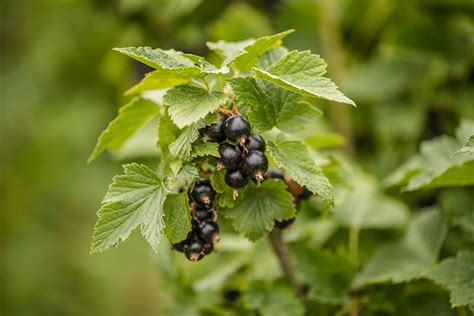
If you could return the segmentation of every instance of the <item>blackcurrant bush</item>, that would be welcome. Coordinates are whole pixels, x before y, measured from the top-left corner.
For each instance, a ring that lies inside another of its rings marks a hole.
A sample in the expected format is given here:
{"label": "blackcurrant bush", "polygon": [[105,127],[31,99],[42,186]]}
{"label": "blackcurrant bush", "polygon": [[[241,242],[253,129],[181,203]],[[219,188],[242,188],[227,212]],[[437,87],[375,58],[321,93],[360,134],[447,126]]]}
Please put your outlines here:
{"label": "blackcurrant bush", "polygon": [[212,221],[214,220],[214,213],[212,210],[208,210],[202,207],[197,207],[194,213],[195,217],[199,222]]}
{"label": "blackcurrant bush", "polygon": [[196,203],[201,204],[211,204],[215,197],[216,193],[215,191],[212,187],[208,179],[201,179],[197,180],[191,190],[190,195],[191,197]]}
{"label": "blackcurrant bush", "polygon": [[268,167],[268,158],[260,151],[254,150],[249,152],[249,153],[242,163],[242,168],[245,173],[256,178],[259,181],[263,180],[263,174],[267,171]]}
{"label": "blackcurrant bush", "polygon": [[226,119],[226,117],[220,114],[218,114],[218,121],[216,124],[205,127],[199,130],[199,132],[201,136],[203,141],[218,142],[222,142],[225,140],[224,127],[224,123]]}
{"label": "blackcurrant bush", "polygon": [[214,222],[206,222],[200,226],[198,232],[198,236],[203,240],[207,242],[214,242],[219,240],[219,229],[218,225]]}
{"label": "blackcurrant bush", "polygon": [[198,239],[194,239],[194,240],[189,241],[186,245],[184,249],[185,256],[190,260],[193,261],[197,261],[201,259],[204,257],[203,248],[203,243],[202,241]]}
{"label": "blackcurrant bush", "polygon": [[279,221],[275,221],[275,226],[282,230],[288,227],[292,224],[294,223],[295,217],[292,218],[287,220]]}
{"label": "blackcurrant bush", "polygon": [[269,168],[267,172],[265,173],[264,178],[267,179],[279,179],[284,180],[284,176],[283,171],[277,168]]}
{"label": "blackcurrant bush", "polygon": [[251,134],[247,139],[244,146],[249,151],[254,150],[258,150],[262,152],[264,152],[266,148],[265,142],[263,138],[260,135],[256,134]]}
{"label": "blackcurrant bush", "polygon": [[224,134],[229,140],[243,144],[250,133],[251,128],[250,124],[247,119],[246,119],[241,116],[231,116],[225,121],[224,126]]}
{"label": "blackcurrant bush", "polygon": [[219,146],[220,162],[228,169],[235,169],[239,164],[242,159],[242,153],[241,149],[237,146],[228,144],[222,144]]}
{"label": "blackcurrant bush", "polygon": [[237,169],[238,170],[227,171],[225,175],[225,181],[227,185],[234,189],[238,189],[243,187],[248,184],[249,179],[247,175],[245,175],[242,171]]}
{"label": "blackcurrant bush", "polygon": [[207,242],[203,244],[203,253],[206,255],[208,255],[213,252],[214,248],[213,243],[211,242]]}

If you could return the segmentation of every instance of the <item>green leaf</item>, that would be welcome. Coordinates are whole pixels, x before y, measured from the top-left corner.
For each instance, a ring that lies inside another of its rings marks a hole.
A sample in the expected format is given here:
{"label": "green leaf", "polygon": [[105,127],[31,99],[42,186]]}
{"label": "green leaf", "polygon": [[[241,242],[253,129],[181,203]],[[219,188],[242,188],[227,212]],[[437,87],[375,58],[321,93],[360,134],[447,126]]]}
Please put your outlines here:
{"label": "green leaf", "polygon": [[185,160],[189,160],[191,157],[192,143],[198,139],[199,135],[198,128],[198,124],[192,124],[184,129],[176,139],[176,140],[172,142],[169,146],[169,150],[171,154],[178,158]]}
{"label": "green leaf", "polygon": [[227,101],[228,96],[219,92],[209,92],[201,88],[185,85],[183,86],[178,86],[168,91],[164,97],[164,101],[165,105],[169,106],[168,111],[173,122],[180,128],[182,128],[196,122],[205,117],[208,113],[212,112]]}
{"label": "green leaf", "polygon": [[347,257],[341,255],[323,251],[316,251],[312,249],[298,245],[295,249],[296,264],[297,270],[302,274],[302,278],[312,287],[311,296],[321,303],[330,304],[342,304],[349,299],[348,294],[352,279],[355,274],[356,269]]}
{"label": "green leaf", "polygon": [[312,192],[319,195],[322,199],[331,205],[334,205],[334,196],[332,190],[332,186],[327,178],[319,167],[312,158],[306,146],[299,141],[285,141],[276,145],[270,142],[267,142],[270,155],[278,166],[283,169],[299,184],[307,187]]}
{"label": "green leaf", "polygon": [[164,183],[153,170],[144,165],[134,163],[123,166],[125,174],[114,177],[107,193],[102,202],[102,206],[98,212],[98,220],[95,226],[92,245],[91,252],[100,252],[118,244],[120,241],[124,241],[136,227],[140,226],[142,234],[154,250],[156,251],[159,244],[164,226],[163,217],[163,204],[168,191]]}
{"label": "green leaf", "polygon": [[355,105],[355,103],[340,92],[335,84],[329,79],[323,76],[326,72],[326,63],[317,55],[313,54],[309,51],[293,51],[282,57],[278,62],[265,70],[254,68],[253,70],[258,78],[262,78],[278,85],[286,89],[315,97],[348,104]]}
{"label": "green leaf", "polygon": [[[225,183],[225,171],[216,171],[212,173],[211,178],[212,185],[216,192],[219,193],[218,198],[218,206],[226,208],[232,208],[234,205],[233,192],[231,188]],[[239,194],[242,199],[244,195],[243,189]]]}
{"label": "green leaf", "polygon": [[305,310],[301,300],[300,300],[295,296],[294,291],[288,288],[280,286],[272,286],[261,281],[257,281],[252,284],[249,289],[247,289],[243,296],[244,304],[251,308],[259,311],[259,315],[266,316],[285,316],[289,315],[296,316],[300,316],[304,315]]}
{"label": "green leaf", "polygon": [[335,209],[335,217],[341,226],[359,228],[385,228],[398,227],[404,225],[408,219],[408,209],[404,204],[397,200],[389,197],[380,192],[378,188],[378,184],[374,178],[363,174],[357,174],[353,179],[353,191],[350,192],[343,204]]}
{"label": "green leaf", "polygon": [[191,229],[190,213],[188,201],[188,196],[186,191],[181,193],[172,193],[168,194],[165,201],[163,206],[164,214],[165,229],[164,231],[166,236],[170,243],[174,244],[186,239],[188,233]]}
{"label": "green leaf", "polygon": [[167,111],[160,119],[158,130],[158,145],[161,149],[164,156],[169,155],[169,145],[175,141],[179,137],[180,133],[180,129],[174,124],[169,116]]}
{"label": "green leaf", "polygon": [[455,151],[454,155],[463,154],[474,155],[474,135],[471,135],[468,140],[463,146],[463,147],[456,152]]}
{"label": "green leaf", "polygon": [[256,80],[250,77],[241,77],[230,80],[229,82],[239,102],[246,104],[250,108],[247,114],[253,128],[260,133],[276,127],[283,131],[290,133],[297,133],[314,126],[317,119],[322,115],[321,111],[307,103],[301,102],[302,97],[298,94],[282,88],[274,84],[261,80]]}
{"label": "green leaf", "polygon": [[444,260],[440,263],[429,273],[428,278],[432,279],[434,282],[444,287],[450,291],[450,301],[452,307],[457,307],[467,305],[469,306],[472,312],[474,312],[474,251],[469,250],[458,253],[456,257],[449,258]]}
{"label": "green leaf", "polygon": [[249,39],[239,42],[226,42],[221,40],[216,43],[209,42],[205,44],[212,50],[216,51],[224,60],[223,65],[229,65],[233,67],[238,71],[243,72],[249,70],[257,61],[259,57],[267,51],[281,45],[281,40],[295,30],[289,30],[274,35],[262,37],[255,40],[253,39]]}
{"label": "green leaf", "polygon": [[117,117],[109,123],[109,124],[99,137],[96,145],[88,160],[89,163],[94,160],[106,149],[117,149],[127,141],[138,129],[144,125],[160,112],[160,108],[153,102],[145,99],[136,98],[131,101],[119,109],[119,113]]}
{"label": "green leaf", "polygon": [[205,143],[201,141],[197,141],[192,144],[192,152],[191,156],[192,158],[209,156],[219,157],[219,155],[218,148],[219,144],[214,142],[207,142]]}
{"label": "green leaf", "polygon": [[149,47],[126,47],[124,48],[114,48],[115,51],[119,52],[128,56],[153,68],[162,70],[163,69],[174,69],[193,68],[199,70],[199,68],[195,66],[194,62],[188,58],[187,58],[180,52],[170,49],[172,50],[153,49]]}
{"label": "green leaf", "polygon": [[274,64],[281,58],[289,52],[287,48],[282,46],[281,46],[279,47],[278,47],[268,51],[259,58],[258,64],[258,68],[264,69],[268,68]]}
{"label": "green leaf", "polygon": [[436,261],[441,247],[447,232],[447,218],[444,213],[436,209],[420,212],[412,221],[409,226],[403,239],[398,241],[385,244],[378,248],[355,279],[354,286],[359,287],[369,284],[385,282],[400,283],[405,282],[425,276],[431,267]]}
{"label": "green leaf", "polygon": [[226,74],[230,72],[230,69],[226,66],[225,66],[218,68],[212,64],[210,63],[203,57],[191,54],[182,54],[185,56],[195,62],[200,68],[202,74]]}
{"label": "green leaf", "polygon": [[247,185],[244,196],[239,196],[235,203],[235,207],[223,210],[224,216],[233,220],[233,225],[236,230],[251,241],[256,241],[272,230],[275,220],[280,221],[294,217],[296,211],[293,204],[291,194],[286,191],[286,186],[280,181],[272,180],[268,180],[258,186],[251,182]]}
{"label": "green leaf", "polygon": [[196,179],[197,178],[199,178],[199,174],[197,168],[194,166],[190,164],[184,164],[177,174],[175,178],[175,180],[180,180],[180,181]]}
{"label": "green leaf", "polygon": [[201,73],[199,69],[196,67],[194,68],[190,68],[166,69],[156,70],[146,74],[144,79],[140,82],[125,92],[125,96],[126,95],[138,94],[145,91],[172,87],[189,83],[193,78],[199,77]]}

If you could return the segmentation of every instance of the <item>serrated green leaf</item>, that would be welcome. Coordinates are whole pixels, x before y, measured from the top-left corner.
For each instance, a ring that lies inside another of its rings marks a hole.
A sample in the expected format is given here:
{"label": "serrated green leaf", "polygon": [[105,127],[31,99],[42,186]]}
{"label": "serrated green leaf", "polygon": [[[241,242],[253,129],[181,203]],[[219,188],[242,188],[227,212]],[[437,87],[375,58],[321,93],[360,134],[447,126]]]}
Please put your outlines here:
{"label": "serrated green leaf", "polygon": [[332,190],[332,186],[327,178],[319,167],[312,158],[306,146],[299,141],[285,141],[276,145],[270,142],[267,142],[270,155],[278,166],[283,169],[299,184],[307,187],[312,192],[319,195],[322,199],[331,205],[334,205],[334,196]]}
{"label": "serrated green leaf", "polygon": [[356,272],[356,267],[352,264],[348,258],[342,255],[319,250],[316,251],[310,248],[299,245],[295,247],[295,254],[297,271],[299,271],[304,279],[314,289],[310,292],[311,297],[322,303],[329,304],[342,304],[349,299],[348,294],[352,279]]}
{"label": "serrated green leaf", "polygon": [[281,58],[289,52],[287,48],[282,46],[275,48],[268,51],[259,58],[258,64],[258,68],[264,69],[268,68],[274,64]]}
{"label": "serrated green leaf", "polygon": [[188,233],[191,229],[190,210],[189,211],[188,196],[186,191],[181,193],[172,193],[168,194],[165,201],[163,205],[165,228],[164,232],[166,236],[170,243],[174,244],[179,242],[185,239]]}
{"label": "serrated green leaf", "polygon": [[208,113],[212,112],[227,101],[228,95],[218,92],[209,92],[201,88],[185,85],[183,86],[178,86],[168,91],[164,97],[164,101],[165,105],[169,106],[168,112],[172,120],[178,127],[182,128],[196,122],[205,117]]}
{"label": "serrated green leaf", "polygon": [[436,261],[441,247],[447,232],[447,218],[444,213],[436,209],[421,212],[415,217],[410,224],[403,239],[383,245],[376,250],[374,254],[369,260],[354,281],[354,286],[359,287],[369,284],[385,282],[400,283],[424,277],[431,267]]}
{"label": "serrated green leaf", "polygon": [[162,233],[164,227],[163,216],[163,204],[168,191],[164,183],[153,170],[144,165],[134,163],[123,166],[125,174],[114,177],[107,193],[102,202],[102,206],[98,212],[98,220],[95,226],[92,245],[91,252],[100,252],[118,244],[120,241],[124,241],[136,227],[140,226],[142,234],[154,250],[155,252],[161,239]]}
{"label": "serrated green leaf", "polygon": [[354,176],[352,181],[353,185],[353,190],[349,194],[343,204],[335,209],[335,218],[340,225],[350,228],[387,228],[404,226],[408,219],[408,208],[398,200],[388,197],[378,190],[378,184],[374,178],[363,174],[359,174]]}
{"label": "serrated green leaf", "polygon": [[190,59],[196,63],[200,68],[202,74],[226,74],[230,72],[230,69],[226,66],[225,66],[218,68],[212,64],[210,63],[203,57],[192,54],[184,54],[182,55]]}
{"label": "serrated green leaf", "polygon": [[179,137],[180,133],[180,129],[174,124],[169,116],[167,111],[160,119],[158,130],[158,145],[161,149],[164,156],[168,155],[169,151],[169,145],[175,141]]}
{"label": "serrated green leaf", "polygon": [[265,70],[257,68],[252,68],[257,77],[267,80],[289,90],[319,98],[326,99],[332,101],[355,105],[355,103],[340,92],[335,84],[329,79],[323,76],[326,72],[326,63],[317,55],[313,54],[309,51],[292,51],[284,56],[272,66]]}
{"label": "serrated green leaf", "polygon": [[136,98],[131,101],[119,109],[119,113],[117,117],[109,123],[109,124],[99,137],[96,145],[88,160],[89,163],[94,160],[106,149],[117,149],[127,141],[138,129],[144,125],[160,112],[160,108],[154,102],[144,99]]}
{"label": "serrated green leaf", "polygon": [[145,91],[158,89],[162,89],[172,87],[189,83],[193,78],[199,77],[201,73],[198,67],[193,68],[163,69],[153,71],[146,74],[144,79],[134,86],[125,92],[125,95],[139,94]]}
{"label": "serrated green leaf", "polygon": [[187,58],[180,52],[170,49],[172,50],[153,49],[149,47],[127,47],[123,48],[114,48],[115,51],[119,52],[128,56],[153,68],[158,69],[173,69],[194,68],[199,71],[199,68],[195,66],[194,62],[188,58]]}
{"label": "serrated green leaf", "polygon": [[222,212],[225,217],[232,219],[233,225],[236,230],[251,241],[256,241],[272,230],[275,220],[280,221],[294,217],[296,211],[293,204],[291,194],[286,191],[286,186],[280,181],[272,180],[268,180],[257,187],[252,181],[248,184],[243,197],[239,196],[235,202],[234,208],[227,208]]}
{"label": "serrated green leaf", "polygon": [[175,178],[175,180],[179,180],[183,181],[186,180],[190,180],[194,179],[199,178],[199,173],[196,167],[190,164],[184,164],[177,174]]}
{"label": "serrated green leaf", "polygon": [[280,33],[255,39],[249,39],[239,42],[231,42],[219,41],[215,43],[209,42],[205,44],[209,47],[209,49],[216,51],[224,60],[222,65],[230,65],[238,71],[243,72],[249,70],[257,61],[259,57],[267,51],[281,45],[281,40],[295,30],[290,30]]}
{"label": "serrated green leaf", "polygon": [[256,63],[259,57],[266,52],[271,49],[277,47],[281,45],[281,40],[289,34],[295,31],[293,30],[290,30],[283,32],[269,36],[262,37],[257,39],[251,44],[246,47],[242,52],[235,57],[235,59],[229,64],[239,71],[242,72],[246,71],[252,68]]}
{"label": "serrated green leaf", "polygon": [[192,143],[198,139],[199,135],[197,124],[193,124],[185,128],[176,139],[176,140],[172,142],[169,146],[169,150],[171,154],[178,158],[185,160],[189,160],[191,157]]}
{"label": "serrated green leaf", "polygon": [[210,156],[219,157],[219,155],[218,148],[219,144],[214,142],[207,142],[205,143],[201,141],[197,141],[192,144],[192,151],[191,156],[192,158]]}
{"label": "serrated green leaf", "polygon": [[300,316],[304,315],[305,309],[303,304],[295,295],[293,290],[282,286],[273,286],[260,282],[254,282],[244,294],[243,297],[244,304],[251,308],[259,311],[259,315],[266,316],[285,316],[289,315],[296,316]]}
{"label": "serrated green leaf", "polygon": [[[216,192],[219,193],[218,198],[218,206],[226,208],[230,208],[234,206],[233,192],[231,188],[225,183],[225,171],[216,171],[212,173],[211,178],[212,185]],[[238,192],[242,199],[245,193],[242,189],[242,192]]]}
{"label": "serrated green leaf", "polygon": [[250,107],[247,114],[253,128],[258,132],[263,132],[276,127],[283,131],[290,133],[295,133],[300,132],[313,126],[318,118],[322,115],[321,111],[307,103],[301,102],[301,97],[300,95],[263,80],[256,80],[250,77],[239,77],[229,81],[238,101],[245,104]]}
{"label": "serrated green leaf", "polygon": [[463,146],[463,147],[456,152],[455,151],[454,155],[463,154],[474,155],[474,135],[471,135],[468,140]]}
{"label": "serrated green leaf", "polygon": [[450,301],[452,307],[456,307],[468,305],[474,314],[474,251],[467,250],[458,253],[456,257],[449,258],[444,260],[436,266],[434,268],[427,276],[436,283],[444,287],[450,291]]}

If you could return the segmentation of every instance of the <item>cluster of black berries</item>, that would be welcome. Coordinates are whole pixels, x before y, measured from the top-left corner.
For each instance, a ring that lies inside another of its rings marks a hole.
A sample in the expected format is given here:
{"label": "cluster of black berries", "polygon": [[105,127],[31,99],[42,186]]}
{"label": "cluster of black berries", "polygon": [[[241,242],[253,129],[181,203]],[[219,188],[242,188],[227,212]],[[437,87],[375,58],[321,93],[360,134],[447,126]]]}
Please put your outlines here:
{"label": "cluster of black berries", "polygon": [[[293,196],[293,203],[295,206],[297,213],[299,210],[300,204],[302,200],[308,199],[312,194],[305,186],[301,186],[294,181],[294,180],[290,178],[286,178],[281,170],[277,168],[270,168],[266,173],[264,177],[266,179],[278,179],[285,182],[288,186],[288,190]],[[275,226],[281,230],[285,229],[289,227],[294,223],[295,217],[286,220],[280,221],[275,221]]]}
{"label": "cluster of black berries", "polygon": [[174,249],[184,253],[187,258],[192,261],[196,261],[200,260],[206,255],[210,254],[214,249],[214,242],[219,241],[219,228],[216,222],[217,215],[214,208],[213,203],[216,193],[207,179],[200,179],[193,183],[188,191],[190,203],[192,229],[188,234],[185,240],[173,245]]}
{"label": "cluster of black berries", "polygon": [[247,185],[250,178],[260,181],[264,180],[264,175],[268,168],[268,161],[264,153],[266,148],[264,139],[259,135],[255,134],[251,134],[251,126],[247,119],[239,115],[233,115],[227,118],[219,113],[219,119],[217,124],[205,128],[200,131],[202,137],[204,141],[220,142],[219,149],[218,169],[226,169],[225,181],[234,191],[234,195],[236,195],[237,190]]}

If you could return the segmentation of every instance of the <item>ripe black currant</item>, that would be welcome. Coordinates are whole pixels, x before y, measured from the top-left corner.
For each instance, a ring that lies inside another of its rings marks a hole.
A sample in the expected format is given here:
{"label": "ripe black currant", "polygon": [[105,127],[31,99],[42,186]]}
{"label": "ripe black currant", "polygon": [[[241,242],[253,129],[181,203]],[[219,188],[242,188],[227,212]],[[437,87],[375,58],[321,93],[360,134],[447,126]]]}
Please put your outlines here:
{"label": "ripe black currant", "polygon": [[208,243],[207,242],[203,244],[203,253],[206,255],[208,255],[213,252],[214,248],[213,244],[212,242]]}
{"label": "ripe black currant", "polygon": [[225,140],[224,128],[224,123],[226,119],[226,117],[220,114],[218,114],[218,121],[216,124],[205,127],[199,130],[199,132],[201,136],[203,141],[217,142],[221,142]]}
{"label": "ripe black currant", "polygon": [[195,219],[199,221],[199,222],[212,221],[214,220],[214,212],[211,210],[207,210],[206,208],[199,206],[195,209],[194,216],[195,214]]}
{"label": "ripe black currant", "polygon": [[250,133],[251,128],[249,123],[247,119],[246,119],[241,116],[231,116],[225,121],[224,126],[224,133],[226,137],[230,140],[234,142],[238,142],[240,144],[244,144],[246,140]]}
{"label": "ripe black currant", "polygon": [[312,195],[311,190],[310,192],[306,186],[304,186],[303,189],[302,193],[299,196],[300,199],[305,199],[309,198]]}
{"label": "ripe black currant", "polygon": [[259,181],[263,180],[263,174],[267,171],[268,167],[268,158],[260,151],[254,150],[249,152],[249,154],[245,158],[242,163],[242,168],[245,173],[256,178]]}
{"label": "ripe black currant", "polygon": [[265,142],[263,138],[260,135],[256,134],[251,134],[247,139],[244,146],[248,151],[257,150],[264,152],[266,148]]}
{"label": "ripe black currant", "polygon": [[190,260],[193,261],[197,261],[201,259],[204,257],[203,250],[203,243],[202,241],[198,239],[193,239],[195,240],[190,240],[186,245],[184,249],[185,256]]}
{"label": "ripe black currant", "polygon": [[197,180],[192,188],[190,194],[191,197],[196,203],[201,204],[207,204],[207,205],[211,204],[215,197],[216,193],[214,189],[212,187],[208,179],[201,179]]}
{"label": "ripe black currant", "polygon": [[238,189],[243,187],[247,184],[249,180],[248,176],[243,173],[242,171],[237,169],[238,170],[234,170],[228,171],[225,175],[225,181],[227,185],[234,189]]}
{"label": "ripe black currant", "polygon": [[219,146],[220,162],[228,169],[235,169],[239,164],[242,159],[242,153],[241,149],[237,146],[223,143]]}
{"label": "ripe black currant", "polygon": [[215,242],[219,240],[219,229],[218,225],[214,222],[204,222],[199,228],[198,232],[198,236],[203,240],[207,242]]}
{"label": "ripe black currant", "polygon": [[175,250],[179,252],[184,252],[185,247],[186,245],[186,241],[181,241],[181,242],[173,244],[172,247]]}

